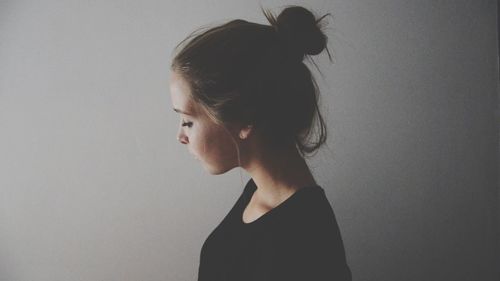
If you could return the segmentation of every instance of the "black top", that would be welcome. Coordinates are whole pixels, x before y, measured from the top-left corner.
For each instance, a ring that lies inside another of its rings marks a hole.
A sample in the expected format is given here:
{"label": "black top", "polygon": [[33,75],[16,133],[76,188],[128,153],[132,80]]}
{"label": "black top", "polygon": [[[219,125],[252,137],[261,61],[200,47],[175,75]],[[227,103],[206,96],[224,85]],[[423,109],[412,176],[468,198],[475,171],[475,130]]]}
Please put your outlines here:
{"label": "black top", "polygon": [[321,186],[313,186],[301,188],[280,204],[252,222],[246,223],[242,221],[243,212],[257,187],[251,178],[246,185],[243,192],[235,204],[223,220],[212,232],[205,241],[201,250],[198,274],[198,281],[332,281],[352,281],[351,272],[346,262],[344,247],[333,210]]}

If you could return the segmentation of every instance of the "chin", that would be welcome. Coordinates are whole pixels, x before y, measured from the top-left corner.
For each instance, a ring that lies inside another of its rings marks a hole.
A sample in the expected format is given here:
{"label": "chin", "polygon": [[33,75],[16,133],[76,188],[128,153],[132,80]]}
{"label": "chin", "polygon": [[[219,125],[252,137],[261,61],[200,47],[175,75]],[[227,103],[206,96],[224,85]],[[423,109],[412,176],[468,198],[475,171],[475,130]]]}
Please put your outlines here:
{"label": "chin", "polygon": [[210,174],[214,175],[218,175],[223,174],[235,168],[234,166],[230,167],[217,167],[206,165],[205,164],[205,168]]}

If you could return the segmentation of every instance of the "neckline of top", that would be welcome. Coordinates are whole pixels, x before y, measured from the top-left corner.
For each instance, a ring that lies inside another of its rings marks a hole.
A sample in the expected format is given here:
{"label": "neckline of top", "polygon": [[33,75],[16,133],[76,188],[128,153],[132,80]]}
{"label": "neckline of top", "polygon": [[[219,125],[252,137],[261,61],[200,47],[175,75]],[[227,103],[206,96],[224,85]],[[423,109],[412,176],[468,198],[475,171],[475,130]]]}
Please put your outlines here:
{"label": "neckline of top", "polygon": [[246,226],[250,226],[258,224],[274,213],[283,208],[292,202],[297,198],[299,194],[305,193],[308,191],[323,190],[319,185],[315,185],[307,186],[301,188],[296,191],[286,199],[279,204],[256,219],[248,223],[243,221],[243,214],[254,192],[256,191],[257,187],[255,183],[251,177],[245,188],[246,189],[242,207],[239,213],[239,219],[240,223]]}

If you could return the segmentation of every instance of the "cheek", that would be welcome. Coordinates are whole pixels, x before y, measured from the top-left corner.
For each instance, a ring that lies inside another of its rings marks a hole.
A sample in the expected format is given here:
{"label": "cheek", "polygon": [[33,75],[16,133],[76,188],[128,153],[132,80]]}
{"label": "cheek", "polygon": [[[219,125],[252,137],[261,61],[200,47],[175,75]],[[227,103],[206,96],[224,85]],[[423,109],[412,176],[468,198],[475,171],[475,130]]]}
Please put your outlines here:
{"label": "cheek", "polygon": [[206,127],[204,128],[200,128],[195,133],[193,130],[193,147],[199,154],[204,155],[217,155],[221,153],[221,151],[228,148],[228,146],[233,145],[231,141],[228,137],[224,132],[216,128]]}
{"label": "cheek", "polygon": [[206,128],[199,126],[198,127],[190,129],[188,135],[190,142],[191,145],[193,149],[194,150],[199,153],[203,153],[203,150],[207,150],[207,145],[209,144],[210,140],[212,137],[210,131],[209,132]]}

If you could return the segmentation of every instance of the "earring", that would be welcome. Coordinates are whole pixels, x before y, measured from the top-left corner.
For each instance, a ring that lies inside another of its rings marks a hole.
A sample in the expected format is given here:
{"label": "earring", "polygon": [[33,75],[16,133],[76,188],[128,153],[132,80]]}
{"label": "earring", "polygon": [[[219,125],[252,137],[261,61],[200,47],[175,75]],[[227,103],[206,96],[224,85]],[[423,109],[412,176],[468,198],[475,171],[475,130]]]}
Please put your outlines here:
{"label": "earring", "polygon": [[[239,135],[240,139],[246,139],[248,137],[249,131],[246,132],[248,133],[246,133],[242,131],[241,130]],[[247,128],[254,128],[252,127],[254,126],[251,125],[247,126]]]}

